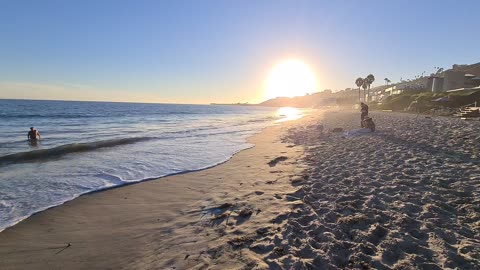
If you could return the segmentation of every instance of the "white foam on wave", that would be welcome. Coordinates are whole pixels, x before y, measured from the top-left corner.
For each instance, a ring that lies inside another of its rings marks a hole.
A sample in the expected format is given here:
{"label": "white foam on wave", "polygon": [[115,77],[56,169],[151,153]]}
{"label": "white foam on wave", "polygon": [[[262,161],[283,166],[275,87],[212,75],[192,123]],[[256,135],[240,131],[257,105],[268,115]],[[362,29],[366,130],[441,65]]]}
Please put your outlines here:
{"label": "white foam on wave", "polygon": [[[275,117],[273,109],[252,113],[241,111],[237,113],[234,109],[227,108],[236,114],[198,116],[192,113],[174,116],[169,116],[170,122],[163,119],[147,119],[135,121],[115,118],[104,120],[100,134],[97,127],[101,124],[95,123],[86,128],[74,127],[69,128],[83,133],[69,133],[84,144],[88,151],[73,151],[79,147],[75,146],[62,147],[72,142],[64,138],[54,137],[56,141],[50,141],[44,145],[60,149],[67,148],[66,152],[47,159],[38,158],[22,163],[13,163],[0,166],[0,231],[21,221],[33,214],[64,203],[84,194],[175,174],[205,169],[227,161],[236,153],[253,146],[245,141],[250,136],[261,131],[265,127],[274,124]],[[138,137],[150,139],[130,139],[124,140],[115,134],[131,134],[133,130]],[[83,137],[96,138],[100,141],[110,139],[105,143],[87,142]],[[109,131],[112,136],[115,138],[108,138]],[[78,118],[78,126],[82,119]],[[105,145],[109,147],[97,147]],[[25,146],[19,145],[19,149]]]}

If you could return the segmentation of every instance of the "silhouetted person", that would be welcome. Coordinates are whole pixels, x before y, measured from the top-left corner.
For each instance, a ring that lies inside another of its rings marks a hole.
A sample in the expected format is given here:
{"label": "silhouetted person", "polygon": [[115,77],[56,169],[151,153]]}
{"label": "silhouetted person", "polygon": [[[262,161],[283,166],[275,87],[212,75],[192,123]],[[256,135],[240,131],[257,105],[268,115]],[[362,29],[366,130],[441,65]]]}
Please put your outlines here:
{"label": "silhouetted person", "polygon": [[361,119],[361,126],[363,129],[364,125],[364,120],[367,115],[368,117],[368,109],[369,111],[368,105],[362,102],[360,103]]}
{"label": "silhouetted person", "polygon": [[29,141],[37,141],[35,140],[40,139],[40,133],[33,127],[31,127],[29,133],[28,131],[27,137]]}

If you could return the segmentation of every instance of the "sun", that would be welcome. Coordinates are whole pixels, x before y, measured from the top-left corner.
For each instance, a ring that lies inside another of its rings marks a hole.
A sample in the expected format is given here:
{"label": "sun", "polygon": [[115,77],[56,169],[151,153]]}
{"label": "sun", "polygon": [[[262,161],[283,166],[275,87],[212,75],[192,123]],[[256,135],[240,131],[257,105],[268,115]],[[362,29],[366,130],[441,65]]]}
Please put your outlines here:
{"label": "sun", "polygon": [[300,96],[317,91],[317,80],[315,75],[311,68],[307,64],[300,60],[296,59],[288,59],[290,60],[285,60],[275,65],[270,72],[266,80],[265,90],[265,94],[268,99],[279,97],[289,97]]}

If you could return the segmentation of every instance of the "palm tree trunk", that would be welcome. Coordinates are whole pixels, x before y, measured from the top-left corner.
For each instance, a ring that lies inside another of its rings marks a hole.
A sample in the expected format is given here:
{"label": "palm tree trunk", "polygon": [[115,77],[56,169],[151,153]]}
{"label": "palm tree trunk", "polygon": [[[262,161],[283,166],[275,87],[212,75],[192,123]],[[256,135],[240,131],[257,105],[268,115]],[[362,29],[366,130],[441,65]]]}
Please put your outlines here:
{"label": "palm tree trunk", "polygon": [[370,97],[370,83],[368,86],[367,97],[367,101]]}

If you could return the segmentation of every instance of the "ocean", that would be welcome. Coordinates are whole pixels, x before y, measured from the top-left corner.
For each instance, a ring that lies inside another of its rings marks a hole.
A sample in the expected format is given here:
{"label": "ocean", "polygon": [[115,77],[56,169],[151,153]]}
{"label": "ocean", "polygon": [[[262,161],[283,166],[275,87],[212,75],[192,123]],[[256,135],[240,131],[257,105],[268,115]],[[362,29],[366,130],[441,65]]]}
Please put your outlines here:
{"label": "ocean", "polygon": [[[253,146],[245,140],[265,127],[287,119],[301,117],[304,111],[252,106],[195,105],[58,101],[0,100],[0,231],[15,224],[33,214],[73,199],[83,194],[125,184],[153,179],[169,175],[204,169],[225,162],[237,152]],[[40,131],[41,139],[36,145],[27,141],[27,134],[31,125]]]}

